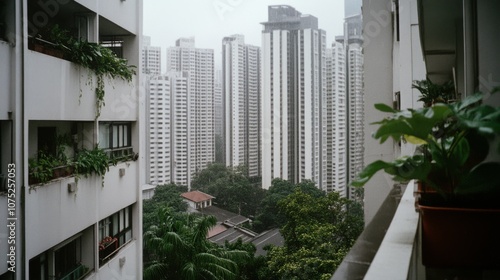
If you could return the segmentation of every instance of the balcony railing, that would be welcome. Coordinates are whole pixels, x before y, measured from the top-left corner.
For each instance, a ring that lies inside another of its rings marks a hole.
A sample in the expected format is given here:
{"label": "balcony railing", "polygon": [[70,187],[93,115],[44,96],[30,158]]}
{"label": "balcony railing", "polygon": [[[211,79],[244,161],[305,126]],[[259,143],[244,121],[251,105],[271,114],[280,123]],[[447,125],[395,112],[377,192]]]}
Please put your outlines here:
{"label": "balcony railing", "polygon": [[65,276],[61,278],[58,279],[62,280],[75,280],[82,279],[86,274],[89,270],[86,266],[82,265],[79,266]]}

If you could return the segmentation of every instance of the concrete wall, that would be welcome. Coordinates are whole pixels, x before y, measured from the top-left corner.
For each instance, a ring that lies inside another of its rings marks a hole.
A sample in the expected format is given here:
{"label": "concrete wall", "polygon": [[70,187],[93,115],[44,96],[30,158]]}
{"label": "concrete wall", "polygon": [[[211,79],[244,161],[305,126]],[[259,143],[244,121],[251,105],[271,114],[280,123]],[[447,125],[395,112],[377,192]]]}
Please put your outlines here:
{"label": "concrete wall", "polygon": [[[29,50],[26,53],[26,60],[25,77],[27,82],[25,87],[26,103],[26,111],[29,119],[50,120],[86,120],[91,121],[95,119],[95,112],[96,104],[95,89],[96,77],[92,74],[89,79],[89,70],[68,61]],[[136,88],[131,84],[120,79],[109,80],[105,77],[105,104],[114,104],[113,100],[126,99],[133,104],[136,100]],[[104,106],[101,112],[102,120],[132,120],[137,119],[137,110],[124,110],[114,106]]]}
{"label": "concrete wall", "polygon": [[[12,111],[11,106],[11,80],[9,75],[0,75],[0,120],[4,120],[8,119],[7,111]],[[5,42],[0,40],[0,73],[10,73],[11,71],[10,62],[12,53],[12,49],[9,44]]]}
{"label": "concrete wall", "polygon": [[[30,259],[90,226],[126,207],[138,200],[136,189],[138,166],[135,162],[126,162],[110,167],[110,171],[106,173],[104,187],[101,186],[101,177],[93,175],[86,178],[82,177],[78,182],[76,192],[68,192],[68,184],[75,182],[75,178],[71,177],[55,180],[47,184],[39,186],[27,192],[26,197],[26,232],[29,237],[26,241],[26,257]],[[120,178],[119,173],[119,168],[125,168],[125,175]]]}
{"label": "concrete wall", "polygon": [[[391,25],[392,24],[390,10],[392,1],[388,0],[380,1],[375,1],[363,0],[363,6],[364,66],[365,114],[365,152],[365,165],[379,159],[390,161],[394,158],[394,152],[392,140],[388,140],[385,144],[380,145],[378,141],[369,136],[378,128],[370,124],[374,121],[384,118],[386,115],[374,109],[374,103],[379,103],[392,104],[393,100],[393,72],[392,57],[393,35]],[[365,224],[369,223],[392,188],[392,182],[388,175],[381,173],[377,173],[365,186],[364,200],[365,220]]]}

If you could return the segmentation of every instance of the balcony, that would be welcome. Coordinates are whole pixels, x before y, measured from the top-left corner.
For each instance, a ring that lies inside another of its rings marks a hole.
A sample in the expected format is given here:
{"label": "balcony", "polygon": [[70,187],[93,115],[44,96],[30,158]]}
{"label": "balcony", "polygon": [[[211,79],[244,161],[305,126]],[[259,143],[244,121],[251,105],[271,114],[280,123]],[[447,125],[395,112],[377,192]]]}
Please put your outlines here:
{"label": "balcony", "polygon": [[0,119],[6,119],[8,111],[13,111],[10,109],[11,91],[10,84],[15,80],[9,75],[4,75],[3,73],[12,73],[10,66],[11,57],[13,53],[13,49],[7,42],[0,40],[0,61],[3,61],[0,64],[0,73],[2,73],[0,76],[0,100],[3,100],[0,104]]}
{"label": "balcony", "polygon": [[81,279],[85,276],[89,269],[85,266],[83,265],[79,265],[79,266],[65,276],[59,279],[62,280],[77,280]]}
{"label": "balcony", "polygon": [[[27,51],[26,56],[26,80],[31,81],[25,85],[27,118],[34,120],[85,120],[90,121],[95,119],[96,113],[96,104],[95,87],[87,83],[96,83],[96,76],[81,66],[66,60],[34,51]],[[105,97],[104,101],[106,105],[102,108],[101,117],[110,120],[137,120],[138,109],[132,105],[136,99],[134,88],[129,83],[119,79],[108,81],[105,77]]]}
{"label": "balcony", "polygon": [[397,195],[398,191],[394,189],[388,196],[370,224],[365,229],[331,279],[335,280],[340,279],[365,279],[369,280],[388,279],[434,280],[443,279],[500,279],[500,270],[495,270],[483,268],[476,268],[468,269],[457,267],[453,268],[437,267],[427,267],[422,264],[421,235],[421,227],[419,215],[415,210],[415,203],[414,192],[416,187],[411,181],[404,192],[400,202]]}

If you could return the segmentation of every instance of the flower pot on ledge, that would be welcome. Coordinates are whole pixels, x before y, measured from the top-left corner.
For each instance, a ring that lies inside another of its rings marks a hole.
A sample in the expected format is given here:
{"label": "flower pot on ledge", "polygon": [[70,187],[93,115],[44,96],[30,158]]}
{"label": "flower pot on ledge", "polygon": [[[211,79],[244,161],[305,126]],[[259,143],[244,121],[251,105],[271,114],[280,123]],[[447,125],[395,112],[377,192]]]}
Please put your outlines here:
{"label": "flower pot on ledge", "polygon": [[422,261],[424,266],[444,268],[446,267],[477,268],[500,268],[500,209],[485,209],[442,207],[419,205],[422,230]]}

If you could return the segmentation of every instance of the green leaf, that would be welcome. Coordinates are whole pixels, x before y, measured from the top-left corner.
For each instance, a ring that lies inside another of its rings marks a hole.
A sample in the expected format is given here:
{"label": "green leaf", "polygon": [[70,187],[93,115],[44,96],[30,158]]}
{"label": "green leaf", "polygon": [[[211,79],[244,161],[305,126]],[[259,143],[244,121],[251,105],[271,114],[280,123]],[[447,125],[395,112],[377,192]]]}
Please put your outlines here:
{"label": "green leaf", "polygon": [[365,167],[358,175],[358,176],[351,184],[356,187],[361,187],[375,175],[378,171],[392,166],[388,163],[381,160],[378,160],[374,162]]}
{"label": "green leaf", "polygon": [[385,104],[381,103],[378,103],[374,105],[377,110],[384,112],[393,113],[395,113],[398,112],[391,107]]}

